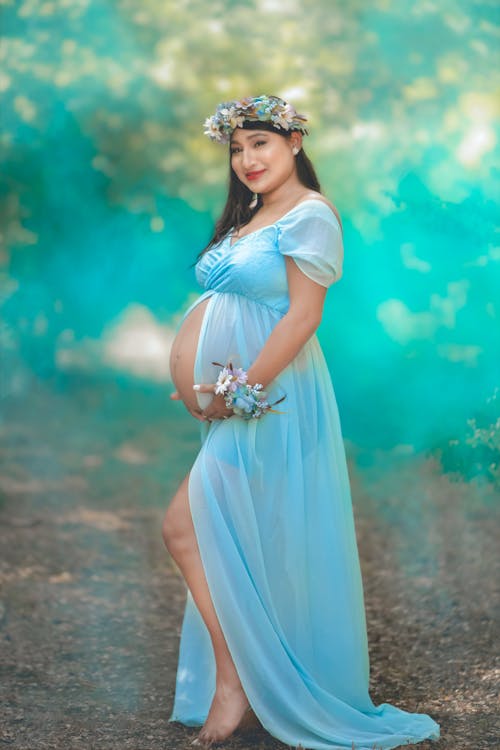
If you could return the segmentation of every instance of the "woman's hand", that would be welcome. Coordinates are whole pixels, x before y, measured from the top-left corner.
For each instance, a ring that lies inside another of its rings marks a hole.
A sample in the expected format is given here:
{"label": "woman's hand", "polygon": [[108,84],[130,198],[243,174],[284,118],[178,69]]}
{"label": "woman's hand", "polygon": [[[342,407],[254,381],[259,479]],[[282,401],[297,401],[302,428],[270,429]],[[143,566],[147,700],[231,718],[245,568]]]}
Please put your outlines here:
{"label": "woman's hand", "polygon": [[212,421],[218,419],[226,419],[234,415],[233,410],[227,407],[225,403],[224,397],[222,394],[216,395],[214,393],[215,384],[198,384],[193,387],[197,392],[214,394],[214,398],[206,408],[201,413],[207,421]]}
{"label": "woman's hand", "polygon": [[[192,409],[188,407],[184,404],[191,415],[195,418],[200,421],[207,421],[205,416],[200,408]],[[170,394],[170,400],[182,400],[178,392],[174,390],[174,392]]]}

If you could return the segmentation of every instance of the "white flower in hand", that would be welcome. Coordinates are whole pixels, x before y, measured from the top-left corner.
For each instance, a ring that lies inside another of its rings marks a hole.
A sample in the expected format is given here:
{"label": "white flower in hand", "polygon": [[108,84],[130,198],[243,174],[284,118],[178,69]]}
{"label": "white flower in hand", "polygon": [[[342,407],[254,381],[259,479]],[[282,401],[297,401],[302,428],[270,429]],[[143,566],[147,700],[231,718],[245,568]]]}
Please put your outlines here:
{"label": "white flower in hand", "polygon": [[220,372],[214,389],[216,395],[225,394],[231,386],[231,373],[227,368],[223,368]]}

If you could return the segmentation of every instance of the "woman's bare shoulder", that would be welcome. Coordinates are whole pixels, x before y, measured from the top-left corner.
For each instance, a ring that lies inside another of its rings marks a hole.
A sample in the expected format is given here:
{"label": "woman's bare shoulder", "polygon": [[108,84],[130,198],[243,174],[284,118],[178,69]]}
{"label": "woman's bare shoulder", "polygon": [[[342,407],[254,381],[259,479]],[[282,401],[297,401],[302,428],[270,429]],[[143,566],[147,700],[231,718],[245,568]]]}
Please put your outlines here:
{"label": "woman's bare shoulder", "polygon": [[342,230],[343,230],[341,219],[338,211],[334,204],[322,194],[316,191],[311,190],[306,194],[302,197],[300,202],[307,200],[313,199],[320,200],[326,204],[332,211],[335,215],[337,219]]}

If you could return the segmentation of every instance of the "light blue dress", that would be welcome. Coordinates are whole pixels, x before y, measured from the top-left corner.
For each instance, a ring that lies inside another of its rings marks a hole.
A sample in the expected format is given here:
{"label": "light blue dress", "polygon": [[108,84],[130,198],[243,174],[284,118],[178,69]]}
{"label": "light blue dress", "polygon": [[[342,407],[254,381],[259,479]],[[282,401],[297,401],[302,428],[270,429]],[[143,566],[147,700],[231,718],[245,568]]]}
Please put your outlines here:
{"label": "light blue dress", "polygon": [[[189,476],[189,501],[201,556],[214,605],[246,695],[266,731],[286,744],[315,750],[391,748],[439,736],[439,725],[426,714],[410,713],[386,703],[375,706],[368,693],[369,663],[363,592],[344,445],[333,387],[319,341],[315,334],[267,389],[270,402],[287,395],[277,408],[284,412],[249,421],[237,417],[201,424],[202,445]],[[259,229],[230,244],[229,236],[203,255],[196,265],[196,277],[205,290],[183,317],[205,298],[210,298],[204,315],[197,352],[194,377],[197,383],[215,382],[219,368],[210,363],[229,361],[248,369],[289,307],[285,255],[293,258],[304,274],[327,288],[342,276],[343,246],[341,228],[332,210],[320,199],[306,199],[273,224]],[[209,633],[188,591],[181,636],[174,706],[170,720],[193,726],[205,723],[215,688],[215,664]],[[200,406],[205,407],[212,396],[198,393]]]}

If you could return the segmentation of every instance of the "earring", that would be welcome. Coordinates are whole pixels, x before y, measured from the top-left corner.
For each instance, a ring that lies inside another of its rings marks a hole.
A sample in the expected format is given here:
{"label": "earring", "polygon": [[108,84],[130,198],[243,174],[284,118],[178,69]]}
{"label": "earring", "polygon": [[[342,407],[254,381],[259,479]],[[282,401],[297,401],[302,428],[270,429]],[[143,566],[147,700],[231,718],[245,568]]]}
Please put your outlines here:
{"label": "earring", "polygon": [[249,204],[249,208],[252,209],[256,207],[258,200],[258,194],[256,193],[254,193],[251,201]]}
{"label": "earring", "polygon": [[293,147],[292,152],[295,155],[297,155],[299,151],[300,150],[296,147]]}

